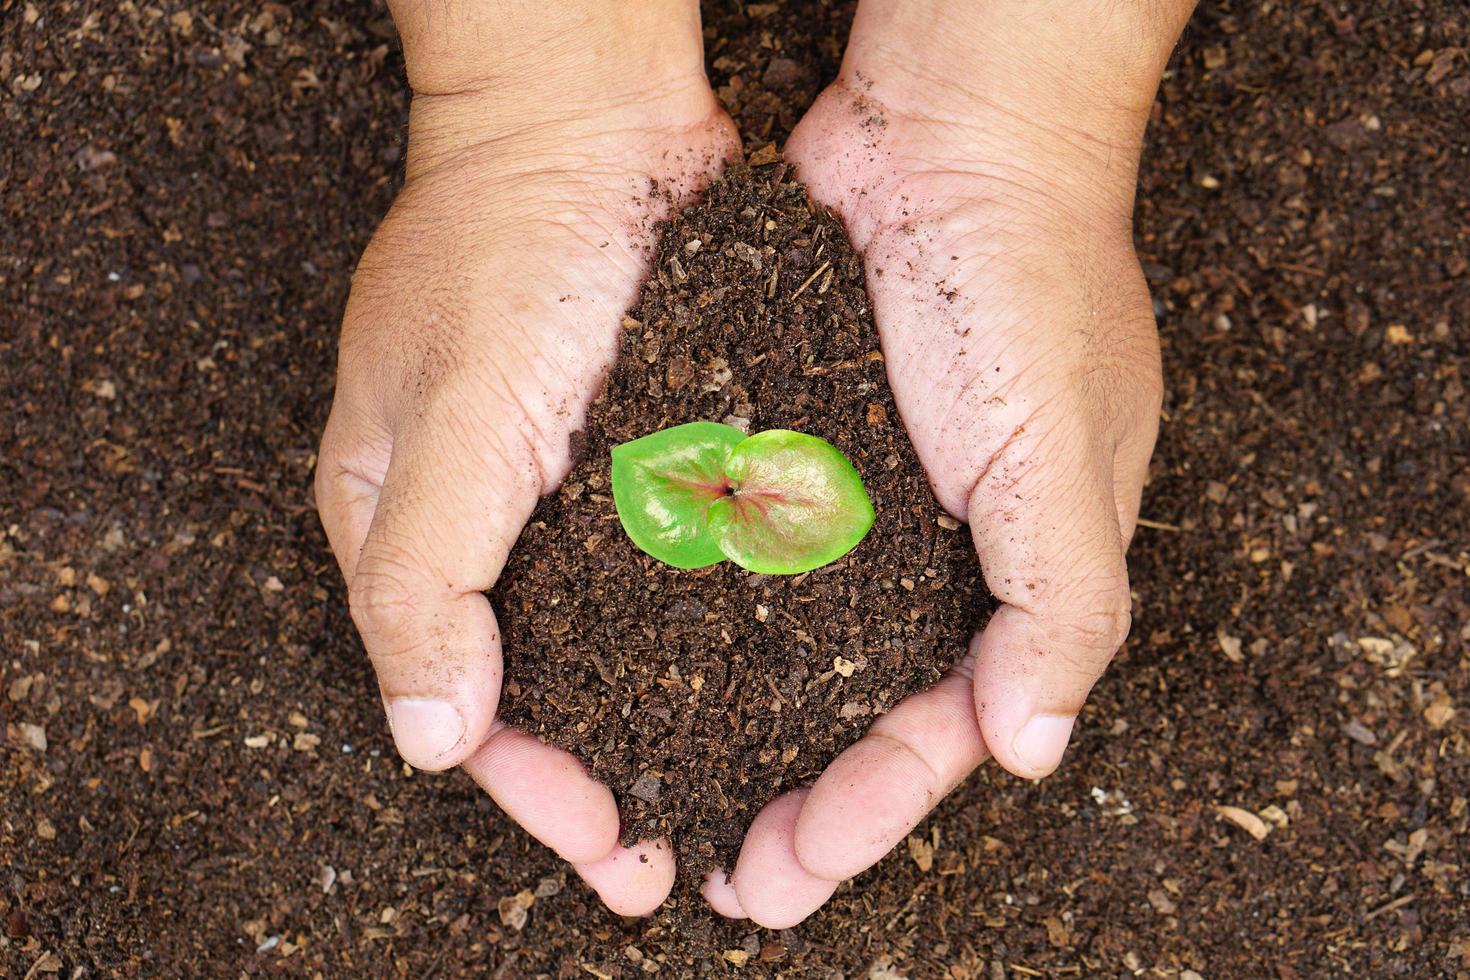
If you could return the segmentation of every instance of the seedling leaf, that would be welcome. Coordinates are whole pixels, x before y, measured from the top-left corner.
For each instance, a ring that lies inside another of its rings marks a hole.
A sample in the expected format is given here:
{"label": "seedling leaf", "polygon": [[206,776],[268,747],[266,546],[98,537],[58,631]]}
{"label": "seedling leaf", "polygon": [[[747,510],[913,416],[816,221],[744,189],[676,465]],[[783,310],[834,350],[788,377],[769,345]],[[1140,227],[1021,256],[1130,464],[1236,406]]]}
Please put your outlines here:
{"label": "seedling leaf", "polygon": [[727,472],[736,492],[714,502],[710,508],[710,527],[724,555],[750,571],[772,574],[798,574],[835,561],[858,544],[869,530],[876,516],[856,469],[835,447],[817,437],[788,430],[771,430],[747,438],[732,450]]}
{"label": "seedling leaf", "polygon": [[857,471],[837,449],[820,438],[788,430],[771,430],[747,438],[739,429],[710,422],[697,422],[674,427],[613,448],[613,497],[621,521],[635,545],[657,559],[680,568],[700,568],[727,558],[752,571],[771,574],[798,574],[832,562],[854,548],[871,528],[875,514]]}
{"label": "seedling leaf", "polygon": [[636,546],[658,560],[682,569],[703,568],[726,558],[709,527],[709,508],[729,492],[725,471],[732,449],[747,437],[739,428],[702,420],[669,428],[612,448],[612,484],[615,507],[624,528]]}

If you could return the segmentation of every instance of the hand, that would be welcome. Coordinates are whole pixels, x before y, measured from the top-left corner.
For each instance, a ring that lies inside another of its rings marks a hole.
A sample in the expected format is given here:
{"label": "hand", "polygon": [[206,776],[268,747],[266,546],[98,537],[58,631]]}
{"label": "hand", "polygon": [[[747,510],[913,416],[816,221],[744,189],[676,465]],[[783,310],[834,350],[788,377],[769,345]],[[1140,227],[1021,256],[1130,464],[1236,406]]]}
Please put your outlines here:
{"label": "hand", "polygon": [[[671,849],[657,841],[621,849],[615,799],[572,756],[495,721],[502,671],[496,616],[485,597],[540,496],[553,490],[570,470],[569,442],[615,356],[620,317],[637,299],[662,213],[698,190],[739,147],[733,126],[718,108],[703,73],[697,10],[688,3],[608,3],[588,12],[505,8],[493,23],[459,24],[440,0],[426,8],[407,0],[396,5],[414,94],[405,187],[360,261],[344,320],[336,396],[321,448],[315,489],[322,520],[349,587],[350,609],[376,671],[393,736],[405,761],[435,771],[462,765],[513,819],[571,863],[616,913],[644,914],[663,902],[675,876]],[[473,75],[451,48],[467,36],[495,54],[494,75]]]}
{"label": "hand", "polygon": [[[732,876],[712,875],[704,893],[718,911],[773,928],[792,926],[825,902],[838,884],[878,861],[987,756],[1020,777],[1043,778],[1058,766],[1085,697],[1129,632],[1130,598],[1124,552],[1135,525],[1163,393],[1158,342],[1150,301],[1131,241],[1132,198],[1142,134],[1155,86],[1190,4],[1139,5],[1069,5],[1082,41],[1032,19],[1046,5],[1002,1],[979,10],[942,3],[863,0],[841,74],[806,116],[785,148],[817,200],[838,212],[865,261],[867,283],[897,405],[941,506],[969,524],[989,588],[1003,604],[948,676],[879,719],[811,787],[775,800],[754,820]],[[1089,6],[1105,15],[1087,23]]]}

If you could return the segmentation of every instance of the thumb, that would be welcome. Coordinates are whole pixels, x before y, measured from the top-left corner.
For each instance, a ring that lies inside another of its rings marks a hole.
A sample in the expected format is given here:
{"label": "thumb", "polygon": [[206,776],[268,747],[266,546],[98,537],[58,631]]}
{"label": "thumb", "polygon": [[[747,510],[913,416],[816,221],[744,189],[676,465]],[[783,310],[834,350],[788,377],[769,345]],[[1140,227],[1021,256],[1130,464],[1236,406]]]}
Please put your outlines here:
{"label": "thumb", "polygon": [[1003,604],[973,642],[975,706],[987,749],[1005,769],[1025,778],[1042,778],[1058,766],[1082,704],[1129,632],[1131,603],[1118,509],[1114,501],[1113,454],[1102,436],[1089,432],[1086,423],[1068,422],[1045,435],[1022,460],[991,467],[969,496],[968,517],[989,588]]}
{"label": "thumb", "polygon": [[[499,695],[502,672],[500,636],[495,616],[483,592],[493,584],[537,500],[540,487],[538,471],[524,441],[512,431],[502,440],[491,426],[476,426],[476,414],[431,409],[399,431],[377,503],[354,561],[347,561],[350,611],[373,664],[397,748],[404,759],[418,768],[438,770],[457,766],[489,736]],[[350,536],[352,521],[342,519],[343,538]],[[344,540],[342,549],[351,555],[354,542]],[[324,522],[335,518],[324,505]]]}

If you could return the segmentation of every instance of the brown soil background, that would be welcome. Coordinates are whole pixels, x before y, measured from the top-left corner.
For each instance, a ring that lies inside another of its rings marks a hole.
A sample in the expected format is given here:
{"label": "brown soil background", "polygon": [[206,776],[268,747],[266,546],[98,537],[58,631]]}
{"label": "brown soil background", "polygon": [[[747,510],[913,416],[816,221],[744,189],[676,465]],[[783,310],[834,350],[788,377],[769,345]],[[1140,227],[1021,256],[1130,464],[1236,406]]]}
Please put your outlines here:
{"label": "brown soil background", "polygon": [[[1131,554],[1138,610],[1133,639],[1094,694],[1062,770],[1038,785],[985,769],[938,809],[917,842],[849,885],[813,920],[781,934],[674,912],[628,923],[611,916],[462,777],[409,774],[396,761],[306,488],[330,392],[334,339],[352,265],[398,182],[406,98],[389,22],[356,3],[93,5],[0,0],[0,871],[0,973],[19,976],[632,976],[737,972],[810,976],[1165,977],[1466,976],[1470,962],[1470,402],[1469,14],[1449,0],[1202,7],[1161,90],[1141,181],[1137,238],[1160,312],[1170,396],[1143,514],[1173,529],[1142,531]],[[752,144],[780,139],[837,63],[846,4],[738,4],[707,3],[711,73]],[[1263,841],[1218,815],[1220,805],[1269,813]],[[523,923],[508,898],[528,889],[536,899]]]}

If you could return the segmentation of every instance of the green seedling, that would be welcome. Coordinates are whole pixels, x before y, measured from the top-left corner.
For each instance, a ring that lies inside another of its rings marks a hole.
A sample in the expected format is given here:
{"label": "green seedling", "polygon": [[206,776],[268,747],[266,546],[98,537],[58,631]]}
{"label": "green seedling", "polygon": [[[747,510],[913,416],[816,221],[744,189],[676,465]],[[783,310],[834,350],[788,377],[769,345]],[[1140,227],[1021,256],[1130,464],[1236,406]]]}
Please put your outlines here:
{"label": "green seedling", "polygon": [[728,559],[755,573],[797,574],[828,564],[854,548],[869,531],[876,514],[855,468],[835,447],[820,438],[789,430],[770,430],[751,436],[732,426],[702,421],[675,426],[612,448],[612,489],[618,517],[633,543],[656,559],[679,568],[700,568]]}

